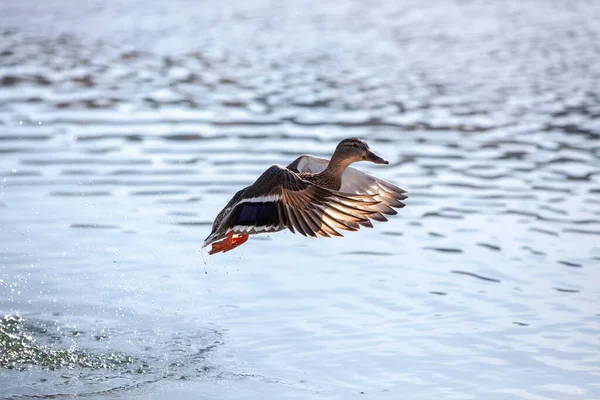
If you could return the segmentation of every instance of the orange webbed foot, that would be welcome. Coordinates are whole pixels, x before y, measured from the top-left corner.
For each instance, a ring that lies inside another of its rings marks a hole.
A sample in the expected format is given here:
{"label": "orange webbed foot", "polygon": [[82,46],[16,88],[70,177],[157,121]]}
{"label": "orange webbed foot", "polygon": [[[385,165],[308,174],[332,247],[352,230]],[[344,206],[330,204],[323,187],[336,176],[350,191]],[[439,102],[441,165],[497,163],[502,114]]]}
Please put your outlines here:
{"label": "orange webbed foot", "polygon": [[239,246],[247,241],[250,235],[245,234],[234,237],[233,231],[230,231],[227,236],[227,238],[221,241],[213,243],[211,249],[209,253],[210,255],[215,254],[221,252],[226,252],[231,250]]}

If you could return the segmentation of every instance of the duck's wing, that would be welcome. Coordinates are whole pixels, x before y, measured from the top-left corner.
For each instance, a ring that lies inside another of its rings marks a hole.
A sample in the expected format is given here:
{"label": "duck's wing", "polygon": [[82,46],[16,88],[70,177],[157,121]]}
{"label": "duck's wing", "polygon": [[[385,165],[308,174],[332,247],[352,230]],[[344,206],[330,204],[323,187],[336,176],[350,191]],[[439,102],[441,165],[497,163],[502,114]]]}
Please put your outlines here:
{"label": "duck's wing", "polygon": [[302,179],[295,172],[275,164],[262,174],[255,183],[244,190],[237,202],[233,204],[223,217],[218,226],[205,241],[205,246],[226,236],[229,231],[240,234],[248,234],[277,231],[286,228],[306,236],[318,237],[320,235],[325,237],[342,236],[337,230],[355,231],[359,229],[359,224],[369,223],[368,215],[373,213],[372,207],[380,203],[369,194],[348,194],[327,189]]}
{"label": "duck's wing", "polygon": [[305,172],[318,173],[323,171],[327,167],[329,160],[309,155],[301,155],[295,160],[286,167],[295,172]]}
{"label": "duck's wing", "polygon": [[[406,205],[401,201],[407,198],[407,191],[389,182],[366,173],[352,167],[348,167],[345,171],[342,177],[342,185],[340,191],[346,193],[372,195],[374,200],[380,202],[371,207],[373,213],[367,216],[371,219],[382,221],[387,221],[383,214],[390,215],[398,214],[393,208],[401,208]],[[329,160],[308,155],[302,155],[286,168],[303,172],[312,172],[317,173],[322,171],[327,167]]]}

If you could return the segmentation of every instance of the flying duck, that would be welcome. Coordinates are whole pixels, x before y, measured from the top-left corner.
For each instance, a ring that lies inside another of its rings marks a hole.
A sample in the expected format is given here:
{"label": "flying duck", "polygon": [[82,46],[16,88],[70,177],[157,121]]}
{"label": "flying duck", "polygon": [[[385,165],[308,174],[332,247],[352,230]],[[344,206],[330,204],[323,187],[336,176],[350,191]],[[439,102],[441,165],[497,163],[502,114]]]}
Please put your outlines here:
{"label": "flying duck", "polygon": [[217,216],[213,224],[211,233],[204,242],[203,247],[213,244],[209,254],[229,251],[246,242],[251,234],[275,232],[288,228],[293,233],[297,232],[305,236],[318,237],[344,236],[337,230],[356,231],[362,226],[373,227],[370,220],[387,221],[386,215],[398,214],[394,208],[405,207],[401,200],[407,199],[407,192],[398,186],[348,166],[356,161],[368,161],[378,164],[390,163],[372,152],[366,141],[358,138],[347,138],[338,144],[330,160],[303,154],[286,167],[274,165],[267,169],[253,184],[238,191]]}

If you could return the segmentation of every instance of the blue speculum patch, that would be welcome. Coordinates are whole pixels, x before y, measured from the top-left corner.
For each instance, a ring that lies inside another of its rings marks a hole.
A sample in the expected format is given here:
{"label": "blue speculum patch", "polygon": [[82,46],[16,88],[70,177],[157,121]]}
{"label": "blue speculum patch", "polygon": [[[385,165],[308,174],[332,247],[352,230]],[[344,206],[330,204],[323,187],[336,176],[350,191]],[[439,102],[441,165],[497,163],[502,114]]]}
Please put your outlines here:
{"label": "blue speculum patch", "polygon": [[276,224],[278,224],[277,202],[266,202],[264,203],[245,203],[240,207],[239,216],[238,214],[236,225],[245,225],[266,226]]}

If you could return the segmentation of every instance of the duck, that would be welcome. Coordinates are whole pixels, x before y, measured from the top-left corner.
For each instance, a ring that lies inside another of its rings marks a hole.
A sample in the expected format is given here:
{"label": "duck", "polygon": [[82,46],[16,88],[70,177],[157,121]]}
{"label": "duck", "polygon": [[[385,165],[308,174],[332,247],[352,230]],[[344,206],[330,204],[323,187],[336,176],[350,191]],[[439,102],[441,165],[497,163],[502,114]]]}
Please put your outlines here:
{"label": "duck", "polygon": [[209,254],[224,253],[234,249],[246,242],[250,235],[277,232],[285,229],[304,236],[329,238],[333,236],[344,236],[338,231],[356,231],[363,227],[373,227],[372,221],[387,222],[385,215],[397,215],[395,208],[404,208],[407,191],[391,183],[351,167],[354,162],[365,161],[386,165],[390,163],[374,153],[366,141],[360,138],[347,138],[338,143],[330,160],[306,154],[300,156],[287,166],[272,165],[250,185],[238,191],[218,214],[213,223],[211,232],[204,241],[203,248],[212,244]]}

